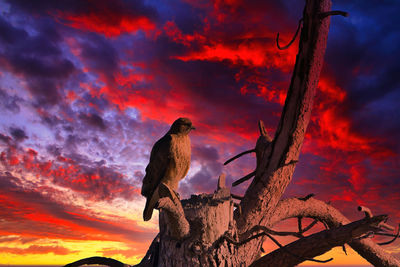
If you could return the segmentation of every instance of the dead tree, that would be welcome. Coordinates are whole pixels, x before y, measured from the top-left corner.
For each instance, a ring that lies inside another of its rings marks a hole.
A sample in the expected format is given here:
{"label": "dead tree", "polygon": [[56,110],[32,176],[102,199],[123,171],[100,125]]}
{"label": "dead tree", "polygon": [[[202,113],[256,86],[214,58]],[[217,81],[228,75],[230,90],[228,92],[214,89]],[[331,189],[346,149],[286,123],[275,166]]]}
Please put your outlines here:
{"label": "dead tree", "polygon": [[[304,261],[326,262],[332,259],[321,260],[313,259],[334,247],[348,244],[363,257],[375,266],[400,266],[400,262],[385,251],[370,239],[371,234],[380,234],[386,229],[394,229],[386,224],[387,215],[374,216],[365,208],[359,208],[365,212],[365,218],[352,223],[337,210],[325,202],[315,199],[312,194],[302,198],[282,199],[282,195],[290,182],[297,162],[311,113],[315,93],[324,57],[331,15],[347,15],[343,12],[330,10],[331,0],[307,0],[297,33],[301,30],[299,44],[299,49],[290,85],[278,127],[273,139],[269,137],[261,120],[259,124],[260,135],[254,149],[242,153],[225,163],[227,163],[246,153],[256,152],[256,170],[235,182],[233,186],[254,177],[244,196],[233,195],[225,185],[225,175],[220,176],[217,189],[213,195],[196,195],[187,200],[180,200],[165,184],[160,189],[160,199],[158,206],[160,213],[160,232],[154,240],[144,258],[137,266],[294,266]],[[298,218],[298,232],[278,232],[271,229],[278,223],[289,218]],[[277,245],[277,249],[262,256],[262,244],[267,237]],[[274,236],[289,236],[296,236],[298,240],[285,246],[281,245]],[[318,223],[323,223],[327,230],[305,237],[305,233]],[[306,227],[302,227],[302,218],[313,218],[314,222]],[[399,233],[387,235],[397,238]],[[278,48],[283,49],[288,46],[281,47],[277,38]]]}

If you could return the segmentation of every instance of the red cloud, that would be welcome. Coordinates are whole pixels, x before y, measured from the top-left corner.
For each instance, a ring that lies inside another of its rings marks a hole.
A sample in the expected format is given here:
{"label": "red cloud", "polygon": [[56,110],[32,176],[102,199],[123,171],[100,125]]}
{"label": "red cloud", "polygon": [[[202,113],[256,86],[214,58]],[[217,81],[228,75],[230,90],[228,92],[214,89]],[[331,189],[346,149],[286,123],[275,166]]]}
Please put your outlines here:
{"label": "red cloud", "polygon": [[134,33],[140,30],[147,32],[154,30],[156,26],[154,21],[152,21],[152,15],[148,8],[142,5],[134,6],[129,6],[125,3],[121,1],[101,1],[87,0],[87,7],[80,10],[69,11],[59,10],[52,12],[52,15],[60,22],[74,28],[98,33],[108,37],[116,37],[124,33]]}
{"label": "red cloud", "polygon": [[[146,232],[135,224],[135,222],[127,219],[116,217],[112,219],[101,218],[88,209],[84,209],[77,207],[73,204],[68,204],[55,200],[60,198],[63,193],[52,188],[47,188],[36,184],[31,188],[24,187],[20,184],[22,180],[12,176],[0,176],[0,232],[3,236],[12,235],[19,235],[25,237],[50,238],[56,238],[80,240],[108,240],[132,242],[145,241],[152,237],[152,233]],[[122,226],[129,225],[129,227]]]}
{"label": "red cloud", "polygon": [[183,34],[182,32],[175,23],[175,22],[171,21],[167,21],[163,27],[164,31],[169,38],[176,43],[179,43],[184,45],[188,47],[192,45],[194,43],[205,43],[207,40],[206,36],[203,35],[197,32],[191,35],[192,34]]}
{"label": "red cloud", "polygon": [[90,31],[102,34],[108,37],[116,37],[124,33],[134,33],[139,30],[148,31],[155,29],[155,24],[149,18],[145,17],[132,17],[124,15],[118,14],[114,14],[110,12],[106,12],[102,13],[94,13],[83,15],[78,15],[62,13],[59,14],[58,17],[66,21],[66,25],[74,28],[79,29]]}
{"label": "red cloud", "polygon": [[175,56],[174,58],[185,61],[197,60],[220,61],[228,60],[234,64],[246,66],[257,67],[277,68],[285,72],[289,71],[292,69],[297,51],[293,47],[286,51],[282,52],[277,49],[274,42],[271,38],[267,43],[249,39],[244,39],[238,43],[216,43],[202,46],[200,50],[190,52],[185,55]]}
{"label": "red cloud", "polygon": [[139,189],[133,186],[126,181],[124,175],[105,166],[98,166],[94,167],[83,165],[71,159],[66,158],[62,156],[57,157],[57,161],[51,160],[41,161],[38,157],[38,153],[32,149],[20,150],[10,145],[9,148],[0,154],[0,161],[6,169],[22,168],[26,173],[30,173],[43,178],[48,178],[52,179],[53,183],[73,190],[86,196],[86,198],[94,200],[111,200],[117,197],[120,197],[131,200],[138,195]]}

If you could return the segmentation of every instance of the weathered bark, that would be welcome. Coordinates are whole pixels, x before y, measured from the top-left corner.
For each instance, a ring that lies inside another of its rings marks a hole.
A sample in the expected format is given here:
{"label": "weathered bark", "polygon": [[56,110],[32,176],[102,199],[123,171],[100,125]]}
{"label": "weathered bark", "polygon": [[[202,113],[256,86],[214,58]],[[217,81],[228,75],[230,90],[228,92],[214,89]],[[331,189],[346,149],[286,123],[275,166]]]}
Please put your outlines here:
{"label": "weathered bark", "polygon": [[187,200],[183,200],[182,204],[186,218],[190,225],[190,232],[188,238],[179,239],[173,238],[169,233],[167,229],[171,226],[167,225],[166,213],[160,212],[160,233],[159,266],[240,266],[237,256],[236,249],[232,244],[228,244],[222,237],[226,234],[235,238],[237,236],[235,223],[233,219],[233,203],[231,198],[229,189],[222,187],[210,196],[205,194],[194,196]]}
{"label": "weathered bark", "polygon": [[[241,204],[242,214],[235,213],[239,233],[243,233],[251,229],[254,225],[265,224],[272,214],[275,207],[291,180],[300,151],[310,116],[314,97],[322,65],[328,35],[330,18],[319,19],[319,14],[330,11],[331,0],[308,0],[303,13],[303,24],[299,44],[299,52],[297,56],[291,82],[279,124],[269,151],[265,153],[261,163],[257,168],[255,178],[247,190]],[[247,257],[246,265],[252,263],[258,255],[263,240],[256,240],[244,246],[240,251],[243,258]],[[249,251],[253,253],[249,256]]]}

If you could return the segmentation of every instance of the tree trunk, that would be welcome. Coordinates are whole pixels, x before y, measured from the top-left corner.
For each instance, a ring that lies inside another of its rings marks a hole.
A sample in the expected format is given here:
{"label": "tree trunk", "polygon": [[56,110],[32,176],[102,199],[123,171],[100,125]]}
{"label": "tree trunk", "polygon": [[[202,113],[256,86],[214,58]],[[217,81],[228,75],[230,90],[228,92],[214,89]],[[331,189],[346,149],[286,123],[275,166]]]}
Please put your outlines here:
{"label": "tree trunk", "polygon": [[160,212],[160,241],[159,260],[158,264],[161,266],[241,266],[237,255],[237,248],[222,238],[226,234],[233,237],[237,237],[235,223],[233,219],[233,202],[230,196],[230,192],[228,188],[223,188],[210,195],[205,194],[193,196],[190,199],[182,201],[185,216],[190,225],[190,231],[188,236],[182,239],[176,239],[169,234],[171,226],[169,223],[169,216],[163,211]]}

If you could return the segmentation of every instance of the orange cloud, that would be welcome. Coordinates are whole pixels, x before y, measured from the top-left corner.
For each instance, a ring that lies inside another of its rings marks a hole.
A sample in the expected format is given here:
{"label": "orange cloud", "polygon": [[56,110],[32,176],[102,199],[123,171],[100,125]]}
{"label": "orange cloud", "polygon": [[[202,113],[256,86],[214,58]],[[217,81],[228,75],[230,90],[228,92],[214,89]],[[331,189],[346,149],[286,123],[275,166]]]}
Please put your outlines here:
{"label": "orange cloud", "polygon": [[55,255],[66,255],[77,252],[78,251],[72,251],[64,247],[60,246],[49,246],[31,245],[30,247],[24,248],[0,247],[0,253],[7,253],[19,255],[34,254],[47,254],[52,253]]}

